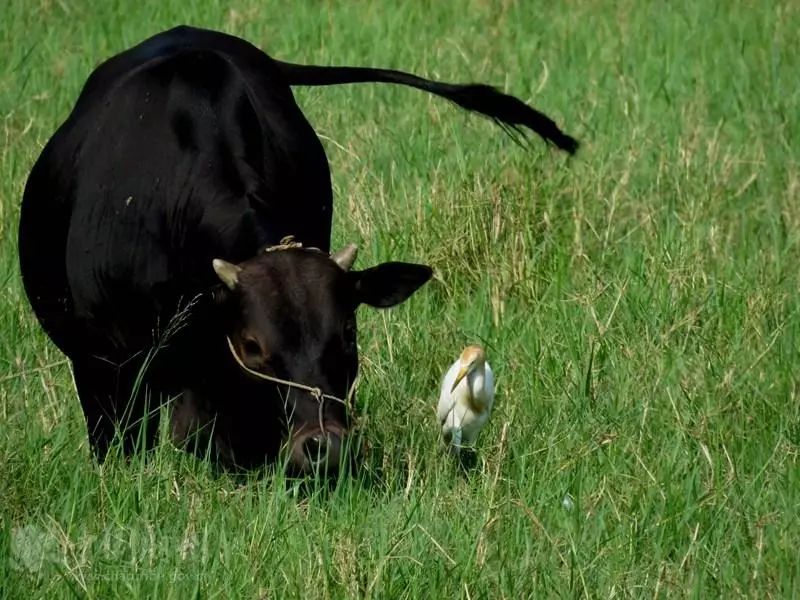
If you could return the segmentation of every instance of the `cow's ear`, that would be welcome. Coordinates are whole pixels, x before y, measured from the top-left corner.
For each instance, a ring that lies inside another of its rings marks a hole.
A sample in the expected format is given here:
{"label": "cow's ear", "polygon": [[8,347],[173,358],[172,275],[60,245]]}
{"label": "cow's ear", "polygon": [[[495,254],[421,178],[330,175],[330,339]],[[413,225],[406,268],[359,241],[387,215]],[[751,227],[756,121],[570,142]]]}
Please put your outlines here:
{"label": "cow's ear", "polygon": [[383,308],[393,306],[404,301],[432,277],[432,269],[425,265],[397,262],[387,262],[362,271],[356,271],[349,274],[353,281],[355,299],[358,304],[363,303],[374,307]]}

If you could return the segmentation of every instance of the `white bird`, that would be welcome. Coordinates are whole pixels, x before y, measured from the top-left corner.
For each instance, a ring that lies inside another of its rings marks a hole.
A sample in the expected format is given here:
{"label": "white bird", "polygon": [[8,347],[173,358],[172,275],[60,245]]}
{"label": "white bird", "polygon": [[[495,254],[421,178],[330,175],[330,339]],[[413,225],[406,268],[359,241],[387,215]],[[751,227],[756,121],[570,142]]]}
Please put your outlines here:
{"label": "white bird", "polygon": [[481,430],[489,418],[494,400],[494,376],[482,347],[475,345],[470,345],[463,350],[458,360],[451,365],[443,378],[437,412],[445,443],[450,445],[457,456],[462,448],[473,446]]}

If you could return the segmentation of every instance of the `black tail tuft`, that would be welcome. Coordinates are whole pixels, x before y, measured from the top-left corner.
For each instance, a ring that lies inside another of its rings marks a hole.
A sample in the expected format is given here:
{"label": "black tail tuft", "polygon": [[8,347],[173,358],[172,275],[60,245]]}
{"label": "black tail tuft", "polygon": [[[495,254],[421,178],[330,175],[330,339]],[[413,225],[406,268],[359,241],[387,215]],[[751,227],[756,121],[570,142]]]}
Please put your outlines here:
{"label": "black tail tuft", "polygon": [[[578,150],[580,144],[577,140],[560,130],[556,123],[544,114],[529,106],[517,98],[503,93],[491,86],[480,84],[467,84],[469,85],[452,86],[454,89],[446,97],[463,108],[475,112],[488,116],[502,126],[504,125],[524,138],[526,132],[523,127],[533,131],[545,140],[572,155]],[[510,131],[505,130],[511,137],[515,137]]]}

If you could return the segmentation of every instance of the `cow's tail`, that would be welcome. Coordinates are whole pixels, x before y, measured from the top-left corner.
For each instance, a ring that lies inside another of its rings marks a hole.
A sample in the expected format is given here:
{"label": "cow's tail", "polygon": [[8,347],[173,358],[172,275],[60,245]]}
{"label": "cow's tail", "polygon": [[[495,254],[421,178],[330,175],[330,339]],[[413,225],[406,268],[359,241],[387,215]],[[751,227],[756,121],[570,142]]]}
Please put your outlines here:
{"label": "cow's tail", "polygon": [[355,67],[301,65],[275,61],[290,85],[305,86],[319,86],[354,83],[380,82],[410,86],[445,98],[465,109],[482,114],[492,119],[519,143],[525,136],[525,128],[532,130],[546,141],[571,154],[575,153],[579,145],[577,140],[561,131],[553,120],[515,97],[503,93],[491,86],[482,84],[453,84],[433,81],[395,70]]}

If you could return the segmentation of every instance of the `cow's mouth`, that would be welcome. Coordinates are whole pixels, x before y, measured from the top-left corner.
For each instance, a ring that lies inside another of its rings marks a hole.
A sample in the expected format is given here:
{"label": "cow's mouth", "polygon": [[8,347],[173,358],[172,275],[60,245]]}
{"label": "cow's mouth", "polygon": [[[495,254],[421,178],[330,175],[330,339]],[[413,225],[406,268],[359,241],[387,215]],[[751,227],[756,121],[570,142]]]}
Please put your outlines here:
{"label": "cow's mouth", "polygon": [[[338,473],[344,452],[345,428],[336,422],[321,422],[313,427],[301,427],[291,435],[289,442],[290,470],[303,474],[333,475]],[[226,337],[230,352],[235,361],[242,370],[253,377],[294,388],[298,388],[311,394],[320,405],[320,411],[325,400],[332,400],[348,405],[355,388],[355,381],[351,385],[345,399],[324,393],[318,388],[264,374],[247,367],[236,351],[230,337]]]}

